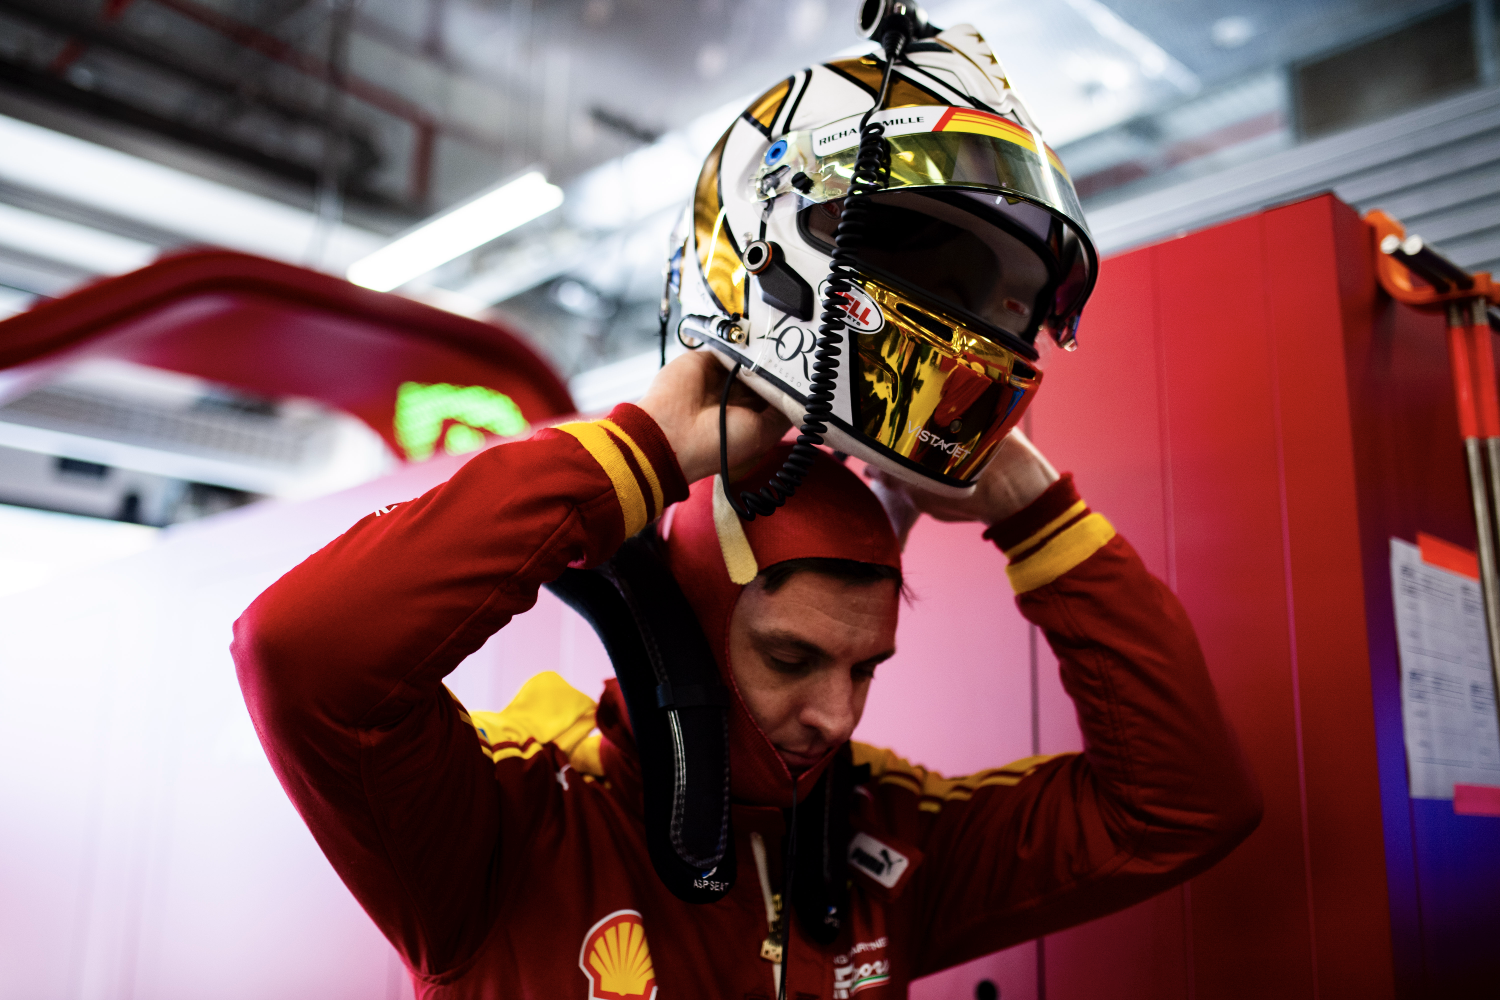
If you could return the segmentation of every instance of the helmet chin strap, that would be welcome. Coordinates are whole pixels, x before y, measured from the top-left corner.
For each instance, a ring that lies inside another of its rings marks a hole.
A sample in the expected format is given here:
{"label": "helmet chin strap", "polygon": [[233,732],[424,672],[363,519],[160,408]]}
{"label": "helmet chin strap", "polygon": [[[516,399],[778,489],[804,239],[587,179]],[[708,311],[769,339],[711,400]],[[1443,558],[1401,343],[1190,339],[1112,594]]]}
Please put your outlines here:
{"label": "helmet chin strap", "polygon": [[849,188],[835,234],[835,245],[826,282],[805,411],[795,446],[769,484],[760,490],[735,492],[730,488],[726,412],[729,388],[743,365],[736,362],[720,400],[721,476],[726,497],[739,517],[746,521],[771,514],[784,505],[802,483],[828,428],[826,421],[832,418],[843,332],[847,329],[843,304],[859,273],[855,253],[865,241],[871,196],[885,187],[889,176],[889,152],[884,137],[884,124],[870,121],[875,112],[885,108],[895,69],[914,33],[930,29],[917,5],[887,0],[879,5],[880,18],[871,25],[886,53],[887,62],[878,99],[861,121],[859,147]]}

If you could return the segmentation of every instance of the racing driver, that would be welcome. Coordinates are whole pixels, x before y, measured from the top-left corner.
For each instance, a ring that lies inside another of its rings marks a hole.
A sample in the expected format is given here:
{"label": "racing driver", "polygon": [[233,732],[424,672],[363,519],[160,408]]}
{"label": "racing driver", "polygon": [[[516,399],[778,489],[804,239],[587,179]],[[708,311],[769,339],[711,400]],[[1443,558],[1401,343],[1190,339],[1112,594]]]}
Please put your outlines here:
{"label": "racing driver", "polygon": [[[251,715],[278,777],[335,869],[404,959],[419,997],[629,999],[708,997],[895,998],[916,978],[1128,906],[1201,872],[1231,851],[1259,822],[1261,800],[1220,708],[1184,609],[1126,542],[1020,434],[1011,433],[965,500],[908,492],[914,508],[941,519],[975,521],[1006,555],[1020,610],[1050,642],[1084,734],[1084,752],[1023,760],[967,777],[947,778],[852,739],[878,665],[893,653],[900,597],[901,531],[863,480],[824,452],[783,510],[742,525],[758,574],[742,587],[725,570],[731,554],[714,509],[723,367],[702,351],[666,365],[638,405],[621,404],[605,420],[563,425],[481,452],[441,487],[359,523],[267,589],[236,623],[234,657]],[[716,903],[688,904],[663,888],[648,858],[642,817],[641,766],[618,684],[610,680],[597,704],[553,674],[538,674],[503,712],[466,711],[442,680],[569,567],[597,566],[642,529],[660,531],[666,560],[711,643],[729,696],[728,723],[736,882]],[[848,895],[832,941],[780,904],[788,813],[837,758],[853,764],[847,839],[825,860]],[[734,469],[780,464],[785,418],[737,384],[727,411],[728,460]],[[906,669],[944,670],[938,654]]]}

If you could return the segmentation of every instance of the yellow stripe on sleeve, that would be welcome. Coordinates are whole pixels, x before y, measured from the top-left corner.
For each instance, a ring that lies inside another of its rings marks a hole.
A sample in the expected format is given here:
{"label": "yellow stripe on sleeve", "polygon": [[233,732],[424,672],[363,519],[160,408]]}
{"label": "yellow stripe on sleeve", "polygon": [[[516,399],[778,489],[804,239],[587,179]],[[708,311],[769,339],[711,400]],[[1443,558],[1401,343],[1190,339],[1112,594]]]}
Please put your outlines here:
{"label": "yellow stripe on sleeve", "polygon": [[555,428],[575,437],[604,470],[614,486],[624,519],[626,537],[632,536],[644,528],[648,521],[646,501],[635,476],[618,447],[610,438],[609,433],[596,423],[578,422],[559,425]]}
{"label": "yellow stripe on sleeve", "polygon": [[1008,773],[1024,775],[1028,774],[1037,767],[1062,755],[1063,754],[1046,754],[1025,757],[1009,763],[995,770]]}
{"label": "yellow stripe on sleeve", "polygon": [[1080,499],[1068,508],[1063,514],[1049,522],[1042,528],[1011,548],[1003,551],[1008,559],[1014,560],[1038,545],[1054,531],[1087,509],[1085,501]]}
{"label": "yellow stripe on sleeve", "polygon": [[1050,583],[1081,563],[1111,540],[1116,533],[1112,525],[1100,513],[1092,513],[1052,538],[1039,550],[1024,561],[1007,566],[1007,574],[1014,590],[1018,594],[1030,591]]}
{"label": "yellow stripe on sleeve", "polygon": [[1041,765],[1061,755],[1045,755],[1023,758],[1000,767],[957,778],[948,778],[902,759],[889,750],[857,742],[850,742],[855,765],[869,764],[871,768],[871,778],[878,783],[900,787],[921,797],[918,809],[924,812],[939,812],[944,802],[969,801],[978,790],[988,787],[1017,785]]}
{"label": "yellow stripe on sleeve", "polygon": [[616,423],[606,418],[598,421],[619,437],[631,450],[650,488],[654,502],[654,508],[659,514],[664,508],[664,494],[656,473],[644,452],[627,432]]}

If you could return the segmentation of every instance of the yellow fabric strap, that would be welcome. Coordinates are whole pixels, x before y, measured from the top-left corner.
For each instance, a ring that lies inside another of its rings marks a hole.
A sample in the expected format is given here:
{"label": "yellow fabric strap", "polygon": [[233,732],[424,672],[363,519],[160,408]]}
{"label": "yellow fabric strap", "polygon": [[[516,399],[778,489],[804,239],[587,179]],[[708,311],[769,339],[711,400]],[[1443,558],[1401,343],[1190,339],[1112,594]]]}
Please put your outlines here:
{"label": "yellow fabric strap", "polygon": [[745,533],[742,521],[730,502],[725,490],[723,476],[716,476],[714,482],[713,512],[716,533],[731,582],[743,586],[754,580],[758,573],[758,565],[752,548]]}
{"label": "yellow fabric strap", "polygon": [[599,736],[594,734],[596,705],[593,700],[575,689],[555,672],[545,671],[528,680],[506,708],[498,712],[483,711],[465,712],[460,704],[460,715],[474,727],[486,755],[496,761],[513,757],[528,759],[537,754],[545,744],[552,743],[573,759],[575,769],[585,771],[578,761],[591,762],[592,769],[585,773],[599,774]]}
{"label": "yellow fabric strap", "polygon": [[583,740],[572,750],[570,758],[571,766],[578,772],[594,777],[604,777],[601,753],[602,734],[594,733]]}
{"label": "yellow fabric strap", "polygon": [[651,492],[657,514],[661,514],[664,507],[664,494],[655,470],[642,450],[628,433],[615,422],[606,418],[597,422],[614,433],[629,447],[646,479]]}
{"label": "yellow fabric strap", "polygon": [[575,437],[604,470],[614,486],[624,519],[626,537],[633,536],[648,524],[647,505],[639,484],[618,446],[611,439],[608,432],[596,423],[577,422],[559,425],[555,428]]}
{"label": "yellow fabric strap", "polygon": [[1063,514],[1049,522],[1041,529],[1011,548],[1003,551],[1008,559],[1014,560],[1038,545],[1050,535],[1055,530],[1087,509],[1085,501],[1081,499],[1067,509]]}
{"label": "yellow fabric strap", "polygon": [[1007,573],[1014,591],[1018,594],[1033,590],[1050,583],[1081,563],[1111,540],[1117,534],[1112,525],[1099,513],[1092,513],[1052,538],[1039,550],[1024,561],[1007,566]]}

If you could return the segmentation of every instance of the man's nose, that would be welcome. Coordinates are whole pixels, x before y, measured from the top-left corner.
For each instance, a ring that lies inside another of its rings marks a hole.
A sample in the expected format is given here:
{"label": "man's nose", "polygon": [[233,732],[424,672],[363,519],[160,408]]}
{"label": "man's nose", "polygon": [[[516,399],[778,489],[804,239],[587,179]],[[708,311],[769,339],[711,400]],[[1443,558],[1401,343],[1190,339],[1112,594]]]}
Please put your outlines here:
{"label": "man's nose", "polygon": [[838,745],[850,738],[857,722],[854,701],[854,685],[847,669],[830,668],[820,672],[815,681],[809,688],[799,713],[799,722],[817,731],[821,740],[828,745]]}

